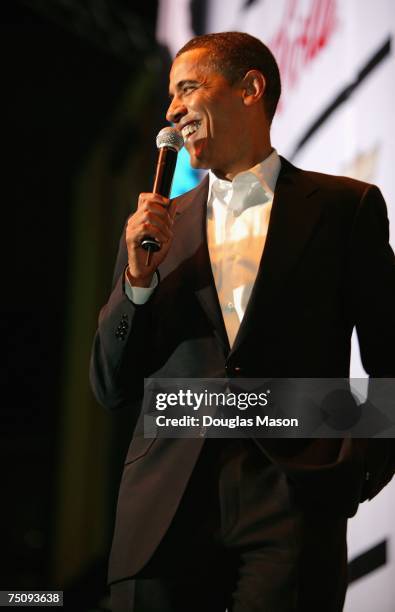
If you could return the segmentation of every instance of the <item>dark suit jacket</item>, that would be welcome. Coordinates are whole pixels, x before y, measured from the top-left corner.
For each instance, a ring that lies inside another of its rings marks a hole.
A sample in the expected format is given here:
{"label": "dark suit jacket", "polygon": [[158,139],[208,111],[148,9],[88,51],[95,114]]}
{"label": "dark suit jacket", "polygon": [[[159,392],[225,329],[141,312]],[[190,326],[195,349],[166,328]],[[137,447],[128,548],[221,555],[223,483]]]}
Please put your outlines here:
{"label": "dark suit jacket", "polygon": [[[123,274],[127,261],[125,235],[121,238],[112,294],[100,314],[91,361],[91,382],[98,401],[110,410],[127,404],[138,418],[144,377],[172,378],[215,377],[348,377],[352,329],[357,326],[363,364],[370,376],[395,377],[395,257],[388,243],[388,222],[384,201],[377,187],[342,177],[335,177],[299,170],[282,158],[282,168],[277,182],[267,238],[255,285],[234,346],[230,350],[212,275],[206,237],[207,177],[197,188],[178,198],[174,241],[166,259],[160,267],[160,284],[147,304],[137,307],[124,296]],[[144,439],[139,423],[126,458],[120,490],[109,577],[110,582],[132,575],[142,567],[153,553],[172,519],[203,444],[203,439]],[[393,475],[395,460],[393,441],[360,439],[260,441],[261,449],[287,473],[307,507],[350,516],[354,514],[360,501],[376,494]]]}

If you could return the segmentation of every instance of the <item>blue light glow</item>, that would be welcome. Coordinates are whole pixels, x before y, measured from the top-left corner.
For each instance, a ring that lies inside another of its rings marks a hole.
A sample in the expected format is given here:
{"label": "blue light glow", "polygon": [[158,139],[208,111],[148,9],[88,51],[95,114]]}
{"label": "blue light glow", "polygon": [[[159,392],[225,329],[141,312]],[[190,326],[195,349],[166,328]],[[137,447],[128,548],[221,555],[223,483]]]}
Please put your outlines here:
{"label": "blue light glow", "polygon": [[190,164],[189,155],[184,147],[183,147],[178,155],[176,167],[172,185],[171,194],[172,199],[194,188],[201,180],[204,175],[202,171],[193,169]]}

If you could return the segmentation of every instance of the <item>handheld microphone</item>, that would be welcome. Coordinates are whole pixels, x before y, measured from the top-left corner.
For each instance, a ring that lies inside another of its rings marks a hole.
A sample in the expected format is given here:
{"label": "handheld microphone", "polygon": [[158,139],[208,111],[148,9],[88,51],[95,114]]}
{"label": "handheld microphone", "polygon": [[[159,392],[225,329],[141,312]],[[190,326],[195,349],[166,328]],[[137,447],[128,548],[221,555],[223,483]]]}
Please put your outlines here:
{"label": "handheld microphone", "polygon": [[[181,134],[176,128],[170,127],[165,127],[157,134],[156,143],[159,152],[153,189],[153,193],[161,195],[165,197],[169,197],[177,159],[177,154],[185,143]],[[155,238],[147,236],[142,239],[141,247],[147,251],[146,265],[149,265],[152,252],[160,251],[161,245]]]}

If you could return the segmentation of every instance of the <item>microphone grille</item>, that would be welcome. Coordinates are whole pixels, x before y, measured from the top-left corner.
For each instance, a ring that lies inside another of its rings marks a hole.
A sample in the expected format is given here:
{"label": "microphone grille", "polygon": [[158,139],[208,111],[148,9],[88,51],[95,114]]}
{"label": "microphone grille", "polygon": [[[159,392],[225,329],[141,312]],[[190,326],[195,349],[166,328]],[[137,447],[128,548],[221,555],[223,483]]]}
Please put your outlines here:
{"label": "microphone grille", "polygon": [[161,129],[157,136],[156,141],[157,148],[168,147],[174,149],[177,153],[181,149],[184,144],[184,140],[181,133],[176,128],[172,127],[166,127]]}

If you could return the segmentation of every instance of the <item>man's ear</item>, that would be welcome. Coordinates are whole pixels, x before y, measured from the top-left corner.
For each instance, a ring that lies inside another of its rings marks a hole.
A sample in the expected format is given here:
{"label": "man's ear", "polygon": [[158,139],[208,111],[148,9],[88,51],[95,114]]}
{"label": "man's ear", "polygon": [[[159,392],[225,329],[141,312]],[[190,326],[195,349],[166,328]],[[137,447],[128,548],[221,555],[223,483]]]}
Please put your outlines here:
{"label": "man's ear", "polygon": [[243,89],[243,101],[246,106],[250,106],[257,103],[261,99],[264,94],[266,87],[266,82],[265,78],[261,72],[255,69],[250,69],[246,74],[243,79],[242,83]]}

